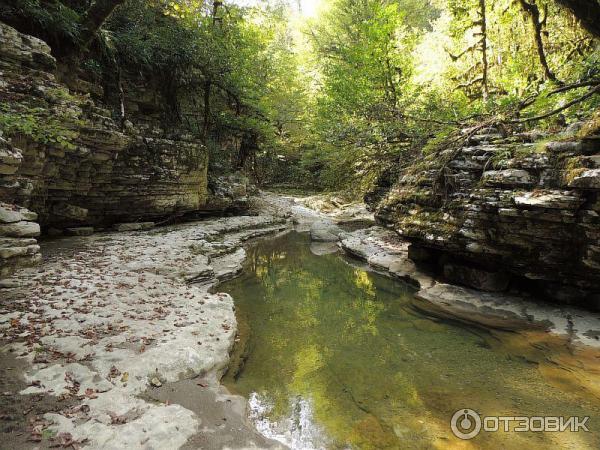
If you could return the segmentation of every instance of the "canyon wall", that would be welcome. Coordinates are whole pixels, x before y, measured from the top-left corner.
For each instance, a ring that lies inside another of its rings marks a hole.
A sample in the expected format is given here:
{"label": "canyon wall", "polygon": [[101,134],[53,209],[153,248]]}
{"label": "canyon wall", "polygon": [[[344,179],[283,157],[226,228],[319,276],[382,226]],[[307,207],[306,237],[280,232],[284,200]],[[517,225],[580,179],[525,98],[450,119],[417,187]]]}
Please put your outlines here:
{"label": "canyon wall", "polygon": [[465,132],[460,144],[439,150],[421,158],[394,175],[386,174],[374,191],[367,195],[367,201],[376,212],[376,218],[382,224],[394,230],[411,242],[410,255],[414,261],[430,266],[449,281],[488,291],[502,291],[512,289],[526,289],[547,300],[578,304],[595,309],[600,308],[600,137],[596,122],[574,124],[568,131],[551,138],[538,133],[509,133],[493,128]]}
{"label": "canyon wall", "polygon": [[[209,193],[207,187],[208,152],[202,143],[180,132],[167,133],[154,121],[119,124],[112,118],[112,114],[89,94],[72,91],[56,80],[57,66],[48,46],[41,40],[20,33],[0,22],[0,279],[20,266],[35,263],[39,258],[36,237],[44,230],[75,232],[83,227],[107,227],[120,222],[149,221],[206,208]],[[136,99],[132,97],[128,105],[134,104]],[[136,101],[140,104],[144,99],[139,96]],[[81,85],[95,86],[82,81]]]}

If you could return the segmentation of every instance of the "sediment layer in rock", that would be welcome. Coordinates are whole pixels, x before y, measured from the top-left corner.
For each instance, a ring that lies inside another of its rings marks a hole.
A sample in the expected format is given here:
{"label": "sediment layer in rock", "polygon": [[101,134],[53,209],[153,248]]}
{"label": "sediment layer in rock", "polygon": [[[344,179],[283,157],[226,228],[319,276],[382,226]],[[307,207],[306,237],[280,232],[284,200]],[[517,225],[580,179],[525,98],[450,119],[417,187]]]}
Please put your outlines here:
{"label": "sediment layer in rock", "polygon": [[[42,231],[51,229],[53,234],[61,234],[79,235],[90,227],[106,227],[115,223],[148,221],[205,209],[218,210],[221,204],[207,206],[209,194],[207,177],[208,153],[204,145],[192,137],[177,131],[165,133],[156,117],[148,117],[145,122],[120,124],[106,107],[86,95],[70,90],[56,79],[57,65],[48,46],[41,40],[20,33],[0,22],[0,101],[7,128],[0,132],[0,199],[6,212],[16,205],[35,212],[37,217],[30,216],[20,223],[0,223],[0,237],[3,249],[0,253],[0,279],[21,267],[38,262],[39,252],[30,241]],[[219,193],[212,193],[213,203],[219,203]]]}
{"label": "sediment layer in rock", "polygon": [[461,148],[450,148],[422,158],[392,179],[385,180],[368,198],[379,222],[426,251],[431,263],[437,264],[451,281],[484,290],[504,290],[511,284],[525,286],[543,298],[570,303],[578,303],[589,308],[600,308],[600,190],[597,185],[600,181],[600,141],[596,135],[583,138],[565,137],[564,141],[530,143],[533,137],[528,134],[503,136],[496,130],[470,137]]}

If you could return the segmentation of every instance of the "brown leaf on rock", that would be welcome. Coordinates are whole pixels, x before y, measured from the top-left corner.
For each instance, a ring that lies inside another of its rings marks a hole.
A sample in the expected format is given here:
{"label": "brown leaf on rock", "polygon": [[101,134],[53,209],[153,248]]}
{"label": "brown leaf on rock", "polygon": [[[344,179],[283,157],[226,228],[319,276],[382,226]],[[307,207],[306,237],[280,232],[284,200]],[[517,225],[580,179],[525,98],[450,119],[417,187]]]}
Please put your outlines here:
{"label": "brown leaf on rock", "polygon": [[111,424],[120,425],[127,423],[128,419],[125,415],[117,415],[117,414],[113,412],[109,412],[108,415],[110,416],[111,420]]}
{"label": "brown leaf on rock", "polygon": [[85,392],[85,397],[89,398],[90,399],[94,399],[98,398],[98,397],[95,390],[91,388],[87,388]]}
{"label": "brown leaf on rock", "polygon": [[77,450],[81,448],[81,445],[85,444],[89,440],[85,439],[79,441],[73,439],[72,434],[67,432],[63,432],[51,439],[56,443],[49,447],[71,448]]}

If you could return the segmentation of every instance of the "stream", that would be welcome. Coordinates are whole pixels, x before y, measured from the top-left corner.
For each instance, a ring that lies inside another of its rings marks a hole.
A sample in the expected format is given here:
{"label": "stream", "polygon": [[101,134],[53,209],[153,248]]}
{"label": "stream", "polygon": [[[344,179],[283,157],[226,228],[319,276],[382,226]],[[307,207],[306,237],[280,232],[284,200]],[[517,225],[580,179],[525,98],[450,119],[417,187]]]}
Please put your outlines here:
{"label": "stream", "polygon": [[[307,234],[292,233],[250,245],[243,275],[218,287],[235,298],[239,333],[230,368],[223,381],[229,390],[249,399],[249,419],[262,434],[295,449],[474,448],[553,448],[600,449],[600,401],[596,390],[586,388],[600,384],[597,375],[570,369],[569,365],[581,368],[582,364],[568,360],[574,355],[562,342],[536,336],[486,330],[426,316],[413,307],[414,289],[407,285],[367,270],[359,263],[335,254],[317,256],[311,252]],[[482,432],[472,441],[462,441],[452,434],[449,421],[456,410],[469,407],[484,416],[590,416],[587,425],[591,432]]]}

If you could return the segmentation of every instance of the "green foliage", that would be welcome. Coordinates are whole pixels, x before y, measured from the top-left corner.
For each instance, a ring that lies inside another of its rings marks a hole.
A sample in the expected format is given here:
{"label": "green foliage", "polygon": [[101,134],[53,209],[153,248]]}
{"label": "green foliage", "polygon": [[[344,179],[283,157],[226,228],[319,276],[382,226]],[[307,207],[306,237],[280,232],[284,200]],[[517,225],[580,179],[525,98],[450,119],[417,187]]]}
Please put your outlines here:
{"label": "green foliage", "polygon": [[86,73],[91,74],[93,78],[97,79],[101,79],[103,74],[103,68],[101,63],[97,60],[93,58],[88,58],[82,62],[81,67]]}
{"label": "green foliage", "polygon": [[[320,78],[315,109],[311,118],[315,147],[319,148],[321,165],[315,164],[314,152],[304,156],[315,167],[320,167],[321,178],[332,182],[331,188],[364,188],[384,169],[390,165],[407,163],[421,154],[433,153],[461,128],[482,120],[536,116],[552,110],[585,93],[588,87],[557,93],[552,92],[559,86],[545,79],[536,47],[531,23],[517,2],[512,0],[486,1],[488,99],[484,98],[482,86],[481,20],[482,14],[480,1],[435,0],[417,3],[380,0],[329,0],[327,13],[311,26],[310,33]],[[598,60],[600,53],[596,43],[579,27],[575,25],[571,16],[551,1],[535,0],[545,18],[542,37],[548,64],[559,79],[567,83],[598,77]],[[567,122],[587,117],[600,106],[599,95],[563,112]],[[531,125],[553,130],[556,117]],[[522,112],[520,104],[527,98],[533,99]]]}
{"label": "green foliage", "polygon": [[197,34],[181,20],[167,15],[161,5],[154,2],[149,2],[142,0],[130,0],[116,10],[105,26],[105,30],[101,37],[101,43],[105,56],[116,56],[120,65],[129,70],[144,70],[152,73],[167,70],[180,71],[193,65],[195,54],[201,43]]}
{"label": "green foliage", "polygon": [[[381,171],[409,152],[412,147],[407,138],[412,131],[402,119],[403,104],[414,95],[408,82],[414,74],[414,62],[410,56],[419,38],[430,26],[430,21],[436,17],[438,12],[429,2],[401,2],[382,0],[366,0],[360,1],[334,0],[328,11],[320,21],[311,25],[312,49],[318,56],[318,69],[322,76],[322,84],[318,91],[314,115],[312,119],[312,130],[318,141],[317,146],[322,153],[323,162],[320,177],[329,189],[351,189],[357,192],[364,191]],[[415,21],[407,21],[406,17],[413,17]]]}
{"label": "green foliage", "polygon": [[[548,79],[540,60],[530,19],[516,0],[485,1],[487,89],[483,89],[482,12],[480,0],[323,0],[323,13],[310,20],[294,14],[295,0],[263,0],[254,7],[242,7],[235,1],[216,2],[199,0],[128,0],[107,20],[80,66],[92,78],[116,92],[123,75],[158,84],[162,90],[166,128],[184,129],[205,140],[212,152],[211,164],[224,170],[246,169],[260,181],[301,184],[320,189],[365,191],[386,168],[413,162],[415,158],[433,154],[462,128],[483,121],[500,121],[543,114],[583,95],[589,87],[557,92],[558,84]],[[558,79],[566,84],[600,78],[600,50],[597,43],[576,24],[571,16],[552,0],[534,0],[544,18],[541,37],[548,65]],[[61,41],[77,42],[79,16],[90,2],[69,0],[5,0],[0,7],[0,17],[48,40],[59,50]],[[25,134],[38,140],[55,139],[58,145],[67,145],[70,137],[61,127],[60,119],[40,117],[41,112],[32,109],[7,112],[1,120],[5,132]],[[566,122],[587,118],[600,107],[599,95],[563,112]],[[555,116],[529,126],[554,130]]]}
{"label": "green foliage", "polygon": [[0,4],[0,20],[4,21],[15,26],[21,30],[41,37],[46,40],[52,45],[58,45],[65,42],[74,42],[78,36],[79,30],[79,13],[63,2],[59,1],[31,0],[3,0]]}
{"label": "green foliage", "polygon": [[[222,155],[215,154],[215,166],[229,166],[230,171],[243,164],[248,171],[258,171],[256,158],[270,159],[293,141],[298,143],[300,116],[304,114],[305,92],[298,68],[298,55],[294,53],[288,16],[289,8],[281,3],[257,8],[243,8],[230,4],[219,7],[215,19],[212,13],[212,2],[190,2],[186,1],[150,2],[143,0],[130,0],[114,13],[106,25],[99,40],[101,57],[106,72],[114,73],[115,64],[129,73],[143,73],[147,78],[161,80],[165,102],[171,104],[170,121],[178,121],[190,131],[206,139],[209,148],[220,148]],[[257,148],[251,149],[252,155],[245,155],[240,143],[252,136],[256,136]]]}
{"label": "green foliage", "polygon": [[13,137],[24,136],[38,143],[57,147],[62,149],[71,150],[76,148],[73,140],[77,137],[77,133],[71,129],[66,127],[66,119],[70,119],[70,123],[76,123],[73,117],[57,116],[53,115],[47,108],[35,107],[16,106],[6,103],[0,103],[0,130],[5,137]]}

